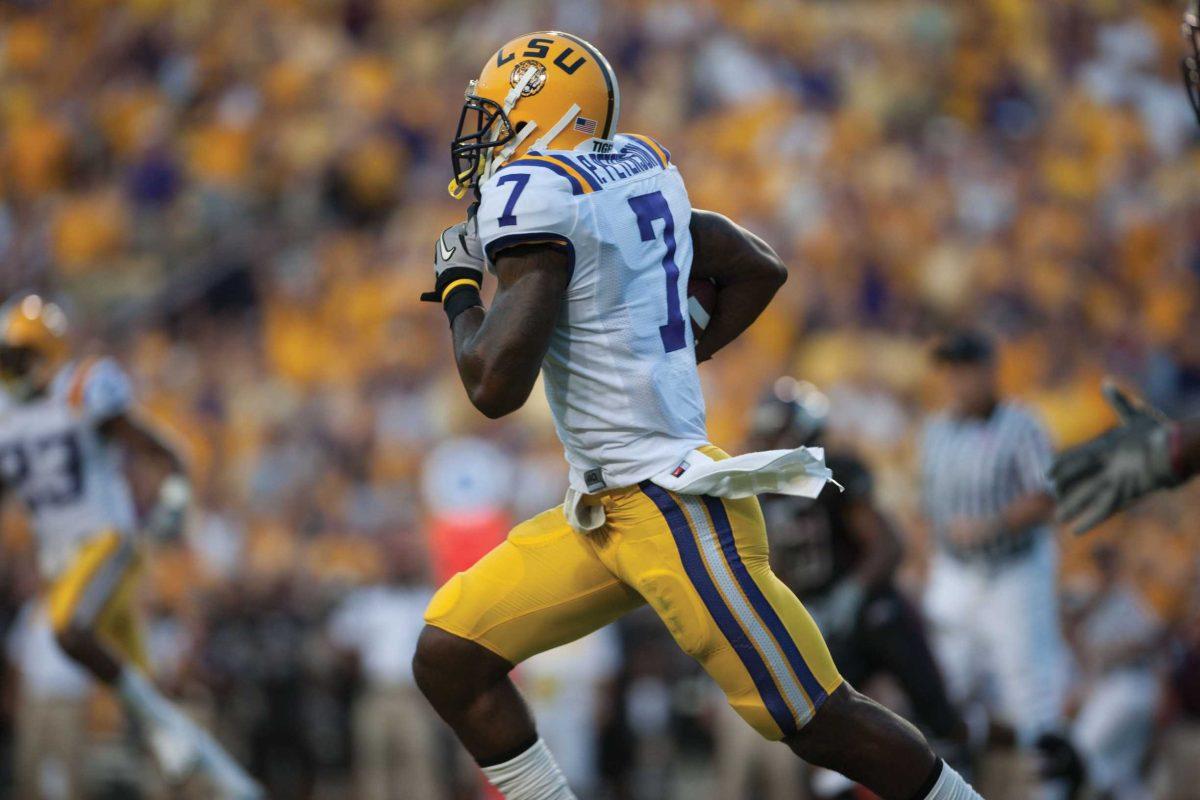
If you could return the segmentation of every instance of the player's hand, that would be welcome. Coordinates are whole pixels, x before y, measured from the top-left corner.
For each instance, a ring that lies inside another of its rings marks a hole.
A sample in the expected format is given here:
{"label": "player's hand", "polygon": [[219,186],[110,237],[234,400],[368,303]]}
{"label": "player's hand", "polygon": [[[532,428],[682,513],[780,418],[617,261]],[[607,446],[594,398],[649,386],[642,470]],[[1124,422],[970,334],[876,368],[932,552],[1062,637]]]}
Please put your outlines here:
{"label": "player's hand", "polygon": [[1119,425],[1098,437],[1066,451],[1057,457],[1050,471],[1058,501],[1056,517],[1059,522],[1071,522],[1075,533],[1085,532],[1150,492],[1177,485],[1182,481],[1173,466],[1172,445],[1176,430],[1176,425],[1151,407],[1133,401],[1111,382],[1102,388],[1106,399],[1121,419]]}
{"label": "player's hand", "polygon": [[957,517],[951,521],[947,527],[946,534],[949,541],[956,547],[963,550],[967,550],[979,545],[989,539],[996,527],[985,521],[968,517]]}
{"label": "player's hand", "polygon": [[152,539],[165,542],[174,541],[182,535],[191,496],[190,484],[184,475],[175,474],[166,478],[160,488],[157,502],[148,515],[144,528],[145,533]]}
{"label": "player's hand", "polygon": [[473,204],[468,211],[467,219],[444,230],[435,245],[434,269],[435,273],[435,286],[433,290],[423,293],[419,299],[428,302],[437,302],[442,304],[451,323],[458,314],[467,309],[481,304],[480,293],[483,281],[484,265],[482,250],[478,237],[475,215],[477,204]]}

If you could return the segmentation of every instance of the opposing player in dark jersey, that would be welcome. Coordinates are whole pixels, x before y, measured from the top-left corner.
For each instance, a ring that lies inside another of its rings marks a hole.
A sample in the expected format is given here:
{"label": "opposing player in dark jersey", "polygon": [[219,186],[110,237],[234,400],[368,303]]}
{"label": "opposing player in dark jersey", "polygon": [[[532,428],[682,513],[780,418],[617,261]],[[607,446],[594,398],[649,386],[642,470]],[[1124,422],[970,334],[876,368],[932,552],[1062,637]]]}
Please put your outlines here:
{"label": "opposing player in dark jersey", "polygon": [[[915,609],[896,587],[893,579],[902,557],[902,546],[890,522],[874,504],[871,473],[862,461],[845,449],[829,449],[825,461],[845,491],[825,490],[816,500],[767,494],[759,497],[771,539],[771,563],[777,575],[801,598],[823,633],[836,664],[849,682],[860,687],[879,673],[893,676],[906,694],[916,721],[942,742],[960,744],[966,741],[966,728],[948,697]],[[754,446],[768,449],[821,444],[829,402],[813,385],[781,377],[758,405],[752,427]]]}

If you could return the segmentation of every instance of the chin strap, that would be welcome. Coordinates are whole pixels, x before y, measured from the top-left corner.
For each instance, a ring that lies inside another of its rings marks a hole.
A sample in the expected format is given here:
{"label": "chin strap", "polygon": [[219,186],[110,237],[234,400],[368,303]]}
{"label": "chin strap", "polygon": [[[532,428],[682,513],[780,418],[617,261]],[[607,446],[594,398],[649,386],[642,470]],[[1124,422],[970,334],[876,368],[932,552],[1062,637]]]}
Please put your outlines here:
{"label": "chin strap", "polygon": [[[536,123],[531,121],[522,127],[521,131],[504,147],[494,156],[489,165],[494,164],[502,164],[507,161],[516,150],[533,132],[536,128]],[[538,149],[536,142],[532,149]]]}
{"label": "chin strap", "polygon": [[[487,151],[481,176],[482,180],[486,181],[493,173],[495,164],[502,163],[519,145],[526,138],[532,133],[536,125],[531,121],[523,126],[521,131],[516,133],[513,140],[501,152],[502,158],[497,159],[497,154],[492,150]],[[529,67],[523,73],[506,97],[503,106],[503,111],[507,118],[511,113],[522,96],[524,90],[537,74],[537,70],[533,67]]]}
{"label": "chin strap", "polygon": [[573,104],[556,123],[542,136],[529,148],[536,151],[545,150],[551,143],[576,117],[579,113],[581,109],[578,104]]}

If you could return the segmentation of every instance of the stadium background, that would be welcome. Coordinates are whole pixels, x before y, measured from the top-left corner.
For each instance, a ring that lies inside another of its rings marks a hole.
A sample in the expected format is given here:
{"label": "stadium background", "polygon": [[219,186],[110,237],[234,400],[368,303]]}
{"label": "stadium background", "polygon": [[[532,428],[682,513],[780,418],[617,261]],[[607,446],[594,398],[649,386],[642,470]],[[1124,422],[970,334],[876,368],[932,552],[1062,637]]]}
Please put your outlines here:
{"label": "stadium background", "polygon": [[[558,502],[563,486],[562,461],[540,395],[512,419],[489,423],[470,409],[457,382],[441,312],[414,300],[428,284],[433,236],[463,212],[446,194],[447,150],[465,83],[498,43],[521,31],[561,26],[603,48],[623,81],[622,126],[667,142],[697,205],[725,212],[766,237],[792,267],[792,278],[762,321],[702,371],[714,441],[737,449],[749,407],[772,378],[786,372],[815,381],[833,396],[832,429],[870,458],[884,507],[900,521],[911,546],[903,579],[919,591],[925,545],[915,508],[914,431],[937,395],[925,358],[929,335],[950,323],[979,323],[1000,336],[1003,386],[1040,410],[1061,446],[1112,423],[1096,389],[1104,373],[1118,375],[1172,414],[1200,408],[1200,169],[1193,119],[1178,81],[1180,3],[1118,0],[979,0],[975,2],[499,2],[147,0],[10,1],[0,5],[0,294],[35,287],[67,306],[81,347],[115,352],[134,375],[144,407],[186,441],[199,496],[187,548],[160,548],[145,592],[160,673],[283,798],[355,796],[352,777],[374,735],[361,711],[372,678],[350,654],[364,641],[345,605],[363,586],[408,585],[413,609],[440,578],[501,535],[511,521]],[[664,787],[701,780],[711,760],[711,698],[651,619],[634,618],[589,657],[590,671],[552,663],[526,677],[536,694],[595,692],[595,719],[561,726],[594,750],[598,786],[628,799],[670,796]],[[1170,627],[1158,762],[1195,760],[1200,713],[1197,487],[1149,502],[1085,541],[1065,539],[1064,592],[1090,581],[1087,553],[1099,540],[1118,542],[1128,575]],[[4,517],[0,601],[9,657],[0,716],[4,784],[21,763],[16,724],[47,653],[30,644],[18,611],[34,589],[29,537],[17,513]],[[38,767],[45,787],[75,769],[110,790],[136,771],[119,745],[115,708],[64,678],[46,696],[80,709],[87,734],[73,758]]]}

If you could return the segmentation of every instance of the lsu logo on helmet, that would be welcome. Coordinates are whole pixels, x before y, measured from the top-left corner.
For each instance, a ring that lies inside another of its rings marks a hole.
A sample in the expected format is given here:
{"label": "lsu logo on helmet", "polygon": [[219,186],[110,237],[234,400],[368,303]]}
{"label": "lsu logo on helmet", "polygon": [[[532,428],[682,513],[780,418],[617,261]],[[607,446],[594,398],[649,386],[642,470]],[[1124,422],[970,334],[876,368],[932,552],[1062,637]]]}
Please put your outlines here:
{"label": "lsu logo on helmet", "polygon": [[453,177],[449,189],[452,196],[461,197],[505,163],[532,150],[571,149],[592,138],[608,140],[615,134],[619,110],[619,93],[616,75],[603,55],[587,41],[558,30],[525,34],[504,44],[485,65],[478,78],[469,82],[457,132],[451,146]]}

